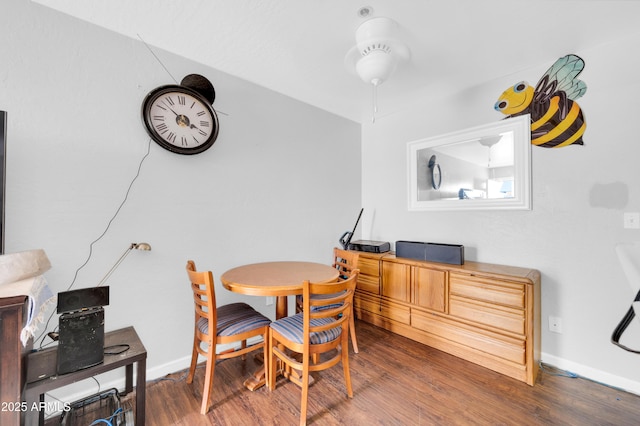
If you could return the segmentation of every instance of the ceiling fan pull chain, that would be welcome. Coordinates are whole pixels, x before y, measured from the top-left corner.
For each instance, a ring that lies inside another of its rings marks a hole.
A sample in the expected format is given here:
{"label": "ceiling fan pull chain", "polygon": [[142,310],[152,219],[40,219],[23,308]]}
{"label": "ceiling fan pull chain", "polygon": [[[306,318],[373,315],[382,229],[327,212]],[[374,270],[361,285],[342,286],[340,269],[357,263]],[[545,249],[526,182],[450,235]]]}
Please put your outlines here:
{"label": "ceiling fan pull chain", "polygon": [[375,118],[376,114],[378,111],[377,91],[377,87],[378,85],[374,83],[372,86],[372,123],[375,123]]}

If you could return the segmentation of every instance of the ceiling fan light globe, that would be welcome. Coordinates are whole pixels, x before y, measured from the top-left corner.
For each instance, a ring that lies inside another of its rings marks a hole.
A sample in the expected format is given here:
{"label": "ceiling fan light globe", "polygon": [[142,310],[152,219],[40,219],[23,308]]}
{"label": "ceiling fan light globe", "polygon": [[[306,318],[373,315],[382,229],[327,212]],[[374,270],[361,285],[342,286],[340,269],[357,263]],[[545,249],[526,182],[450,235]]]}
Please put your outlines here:
{"label": "ceiling fan light globe", "polygon": [[365,83],[370,84],[379,85],[390,77],[396,69],[397,61],[392,55],[383,51],[372,51],[366,56],[361,57],[356,64],[356,71],[358,75]]}

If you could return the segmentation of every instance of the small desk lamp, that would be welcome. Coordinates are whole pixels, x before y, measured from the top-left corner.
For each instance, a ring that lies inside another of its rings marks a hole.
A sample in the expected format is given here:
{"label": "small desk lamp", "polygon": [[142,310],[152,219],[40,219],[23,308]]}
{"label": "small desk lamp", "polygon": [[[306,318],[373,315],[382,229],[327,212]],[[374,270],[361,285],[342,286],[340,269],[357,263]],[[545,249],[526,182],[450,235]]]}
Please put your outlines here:
{"label": "small desk lamp", "polygon": [[151,251],[151,246],[147,243],[143,242],[141,243],[131,243],[131,244],[102,279],[97,286],[98,287],[102,286],[128,255],[133,249],[145,251]]}

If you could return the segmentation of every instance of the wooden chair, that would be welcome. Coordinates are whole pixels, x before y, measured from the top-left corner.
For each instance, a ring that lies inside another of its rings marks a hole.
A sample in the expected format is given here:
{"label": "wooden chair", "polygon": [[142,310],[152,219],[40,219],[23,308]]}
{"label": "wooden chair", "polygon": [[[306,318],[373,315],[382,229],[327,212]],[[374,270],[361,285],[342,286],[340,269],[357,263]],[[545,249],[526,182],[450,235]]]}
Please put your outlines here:
{"label": "wooden chair", "polygon": [[[344,279],[348,278],[352,270],[357,268],[358,264],[359,255],[357,252],[349,251],[337,248],[333,248],[333,262],[332,266],[339,270],[341,272],[339,279]],[[352,345],[355,354],[359,352],[357,341],[355,326],[355,315],[353,309],[350,318],[350,333]],[[303,311],[303,299],[301,295],[296,298],[296,312],[298,313]],[[315,297],[324,297],[322,296],[316,295]]]}
{"label": "wooden chair", "polygon": [[[298,384],[302,389],[300,416],[300,425],[306,425],[306,419],[310,371],[321,371],[342,363],[348,397],[353,398],[349,368],[348,351],[348,333],[354,293],[359,270],[355,269],[349,277],[338,282],[318,284],[305,281],[303,285],[303,312],[272,322],[269,328],[269,333],[267,383],[269,390],[275,390],[277,373],[276,368],[278,360],[283,362],[285,371],[296,370],[301,375],[286,374],[290,380]],[[318,360],[314,363],[309,362],[312,357]],[[310,297],[317,294],[324,297]],[[296,360],[301,356],[301,361]]]}
{"label": "wooden chair", "polygon": [[[214,378],[216,360],[226,359],[241,356],[245,358],[247,353],[262,348],[266,358],[267,354],[268,331],[270,320],[245,303],[235,303],[217,307],[213,276],[211,271],[197,272],[194,261],[189,260],[185,266],[191,283],[195,306],[195,315],[194,338],[191,363],[186,382],[192,383],[199,355],[206,357],[206,368],[201,410],[201,414],[206,414],[209,408]],[[232,349],[216,354],[216,348],[218,344],[228,344],[240,341],[240,348]],[[263,341],[247,346],[247,338],[262,336]]]}
{"label": "wooden chair", "polygon": [[[358,264],[359,254],[355,252],[334,248],[333,252],[334,254],[334,261],[333,266],[342,272],[339,279],[345,279],[350,276],[353,270],[357,269]],[[353,349],[355,354],[359,352],[356,335],[355,324],[355,315],[352,303],[352,309],[350,317],[350,325],[349,330]],[[357,277],[356,279],[356,286],[357,284]]]}

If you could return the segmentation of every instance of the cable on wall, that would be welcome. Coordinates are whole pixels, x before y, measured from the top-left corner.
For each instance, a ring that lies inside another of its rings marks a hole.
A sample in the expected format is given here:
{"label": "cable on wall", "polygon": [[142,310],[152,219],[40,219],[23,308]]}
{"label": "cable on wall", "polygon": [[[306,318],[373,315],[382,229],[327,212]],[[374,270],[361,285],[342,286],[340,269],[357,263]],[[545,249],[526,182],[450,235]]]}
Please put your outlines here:
{"label": "cable on wall", "polygon": [[[93,246],[105,236],[114,221],[127,201],[132,188],[134,184],[140,175],[141,169],[144,162],[150,153],[151,145],[151,137],[148,141],[147,150],[138,165],[136,174],[131,181],[126,191],[123,199],[110,219],[102,233],[94,240],[89,244],[89,253],[85,261],[75,271],[73,279],[67,289],[68,292],[74,285],[79,273],[89,262],[92,257],[93,251]],[[48,318],[43,331],[34,341],[36,341],[42,338],[40,342],[39,349],[43,349],[44,336],[55,311],[53,311]]]}
{"label": "cable on wall", "polygon": [[[177,80],[165,65],[160,59],[146,42],[140,35],[138,32],[136,35],[155,59],[165,71],[174,82],[177,86],[179,84]],[[226,113],[215,108],[214,109],[217,114],[221,114],[226,116],[230,115]]]}

